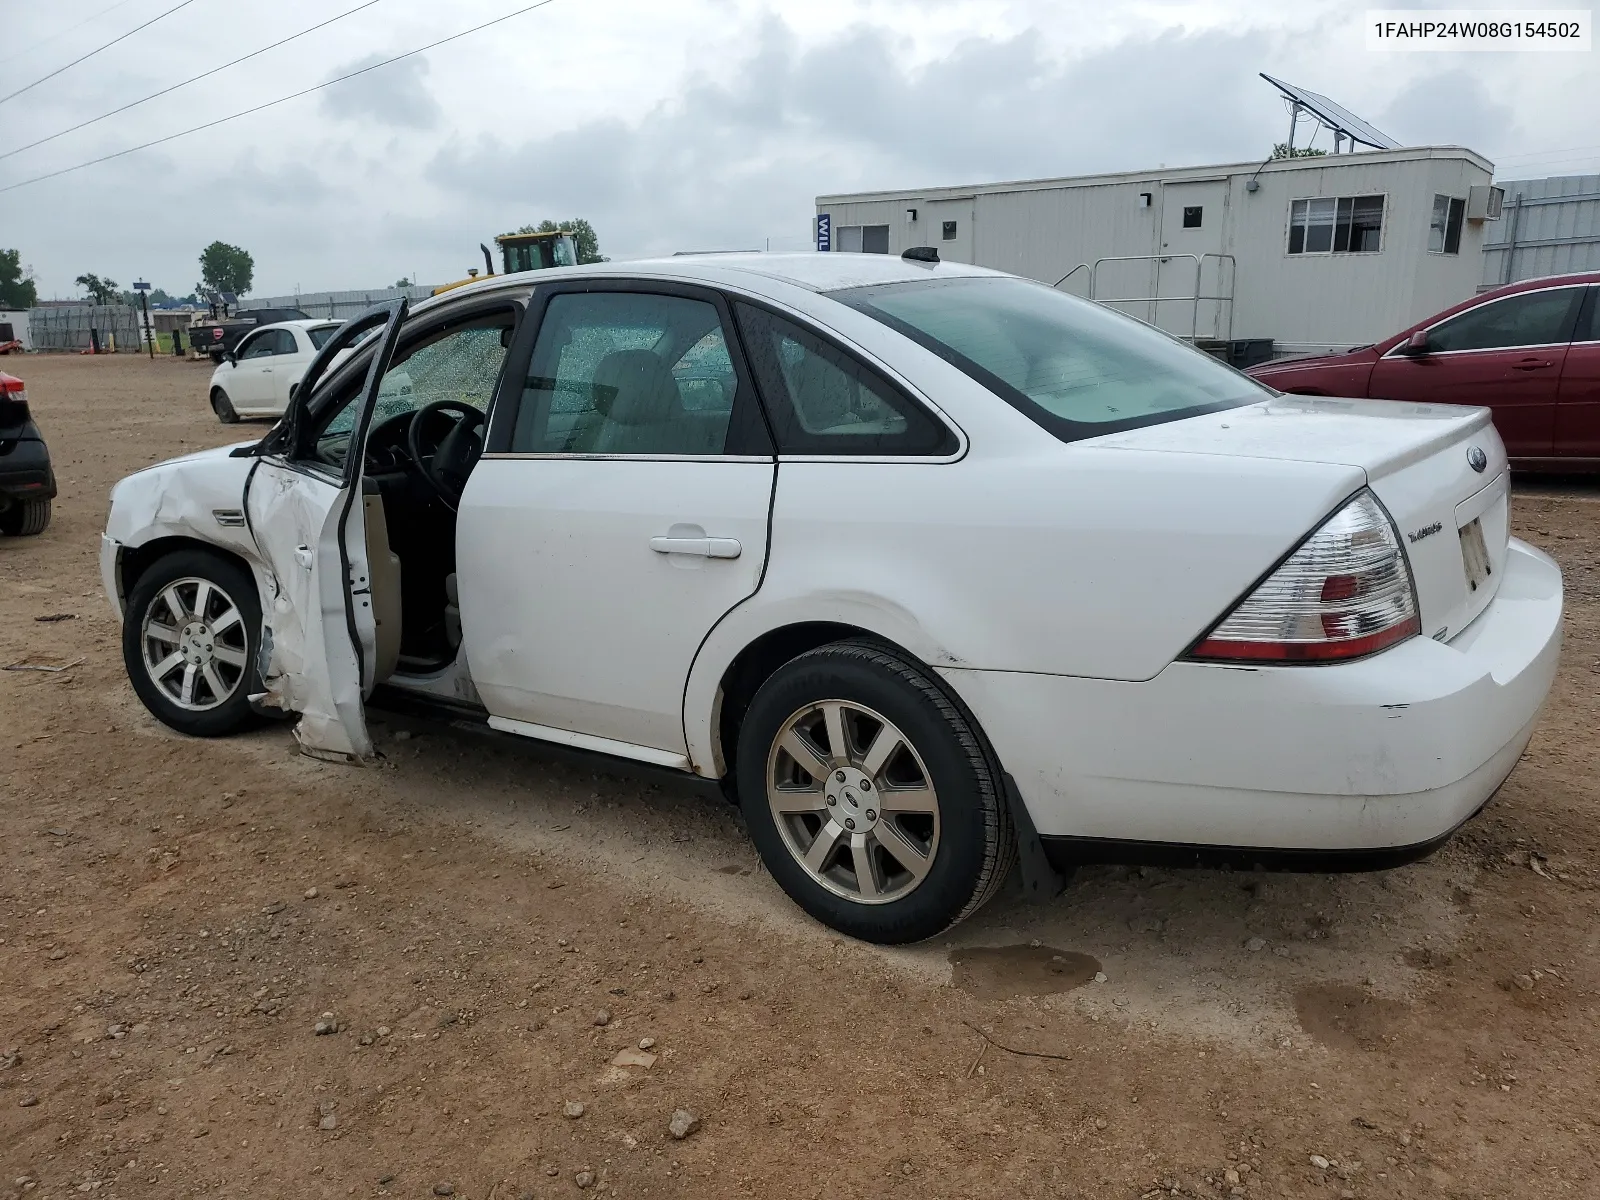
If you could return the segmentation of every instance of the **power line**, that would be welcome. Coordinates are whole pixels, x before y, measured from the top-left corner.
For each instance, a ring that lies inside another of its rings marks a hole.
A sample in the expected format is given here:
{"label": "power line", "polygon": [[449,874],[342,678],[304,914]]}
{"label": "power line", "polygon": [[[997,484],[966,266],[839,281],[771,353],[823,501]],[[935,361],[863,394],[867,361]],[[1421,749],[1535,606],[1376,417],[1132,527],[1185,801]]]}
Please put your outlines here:
{"label": "power line", "polygon": [[0,98],[0,104],[4,103],[92,57],[190,4],[194,0],[180,0],[180,3],[151,19],[89,52],[7,95]]}
{"label": "power line", "polygon": [[132,0],[118,0],[118,2],[91,15],[78,23],[47,37],[20,51],[0,60],[0,66],[33,53],[42,47],[50,44],[109,13],[126,5]]}
{"label": "power line", "polygon": [[32,184],[53,178],[176,140],[282,104],[413,56],[417,55],[548,5],[555,0],[540,0],[534,3],[499,17],[403,53],[279,98],[203,124],[138,145],[1,187],[0,194]]}
{"label": "power line", "polygon": [[0,153],[0,161],[99,122],[245,62],[298,39],[381,2],[381,0],[365,0],[365,2],[320,23],[214,68],[95,117],[22,146]]}

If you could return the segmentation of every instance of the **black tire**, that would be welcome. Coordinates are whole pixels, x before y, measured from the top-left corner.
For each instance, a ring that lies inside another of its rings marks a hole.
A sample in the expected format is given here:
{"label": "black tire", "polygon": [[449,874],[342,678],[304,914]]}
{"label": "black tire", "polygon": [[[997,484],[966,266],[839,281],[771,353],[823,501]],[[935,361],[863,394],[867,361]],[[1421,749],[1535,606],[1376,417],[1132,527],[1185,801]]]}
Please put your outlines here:
{"label": "black tire", "polygon": [[[736,769],[741,806],[753,840],[771,874],[795,902],[818,921],[851,936],[879,944],[906,944],[935,936],[979,909],[1000,887],[1015,860],[1016,842],[999,770],[973,723],[924,669],[887,646],[866,640],[827,644],[789,661],[763,683],[746,712],[738,739]],[[824,885],[798,860],[768,803],[769,753],[790,720],[803,709],[826,700],[839,700],[873,710],[894,724],[912,744],[937,795],[938,837],[923,879],[903,896],[875,904],[846,897]]]}
{"label": "black tire", "polygon": [[30,499],[15,502],[0,513],[0,533],[10,536],[33,536],[42,533],[51,521],[52,503],[50,499]]}
{"label": "black tire", "polygon": [[[180,732],[201,737],[225,736],[259,724],[260,719],[250,706],[249,695],[263,690],[256,664],[260,646],[262,617],[256,583],[249,572],[233,561],[204,549],[174,551],[158,560],[142,573],[128,598],[123,624],[122,644],[125,667],[134,690],[147,709],[163,723]],[[203,710],[188,709],[171,699],[152,677],[144,659],[142,631],[147,612],[167,586],[177,580],[193,577],[208,581],[236,605],[241,618],[245,660],[244,674],[223,703]]]}
{"label": "black tire", "polygon": [[227,424],[239,423],[239,417],[225,391],[221,387],[211,389],[211,406],[221,422]]}

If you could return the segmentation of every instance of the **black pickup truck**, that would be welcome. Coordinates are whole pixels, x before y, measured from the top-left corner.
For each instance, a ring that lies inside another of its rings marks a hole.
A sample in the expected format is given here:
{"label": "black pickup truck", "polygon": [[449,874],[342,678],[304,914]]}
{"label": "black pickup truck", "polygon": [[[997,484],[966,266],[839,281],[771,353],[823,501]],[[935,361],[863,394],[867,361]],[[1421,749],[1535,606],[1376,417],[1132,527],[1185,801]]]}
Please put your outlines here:
{"label": "black pickup truck", "polygon": [[231,316],[197,323],[185,331],[195,352],[209,355],[213,361],[221,362],[225,354],[232,351],[243,337],[259,326],[274,324],[285,321],[311,319],[303,311],[293,308],[264,308],[237,312]]}

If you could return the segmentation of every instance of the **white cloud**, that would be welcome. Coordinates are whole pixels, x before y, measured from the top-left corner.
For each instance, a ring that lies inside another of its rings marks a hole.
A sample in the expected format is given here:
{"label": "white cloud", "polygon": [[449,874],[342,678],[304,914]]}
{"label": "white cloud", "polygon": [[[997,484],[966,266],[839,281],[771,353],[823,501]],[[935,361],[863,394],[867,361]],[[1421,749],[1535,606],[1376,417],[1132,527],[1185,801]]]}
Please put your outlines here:
{"label": "white cloud", "polygon": [[[1360,10],[1329,0],[1286,6],[1278,0],[1135,0],[1114,5],[1077,0],[713,0],[667,5],[639,0],[557,0],[549,7],[326,91],[157,148],[0,195],[0,241],[36,267],[44,294],[67,293],[84,270],[186,290],[201,247],[218,237],[253,251],[258,293],[381,285],[400,276],[458,278],[490,235],[546,216],[590,218],[606,252],[618,257],[687,248],[803,244],[816,193],[1249,159],[1283,137],[1283,107],[1255,72],[1265,70],[1326,93],[1406,142],[1458,142],[1507,159],[1524,178],[1548,158],[1568,172],[1600,163],[1588,115],[1600,106],[1600,76],[1582,55],[1376,55],[1364,51]],[[387,0],[324,31],[124,115],[0,163],[0,186],[247,108],[507,12],[516,0]],[[0,108],[0,153],[327,18],[326,0],[283,0],[266,7],[207,0]],[[100,0],[60,0],[9,15],[7,40],[21,50],[93,12]],[[41,74],[138,21],[67,35],[27,60]]]}
{"label": "white cloud", "polygon": [[421,56],[409,58],[380,67],[375,66],[393,56],[375,53],[341,66],[331,77],[337,79],[363,68],[377,67],[362,74],[335,84],[320,94],[319,110],[325,115],[348,120],[367,120],[376,124],[423,130],[435,128],[444,112],[424,81],[429,69],[427,59]]}

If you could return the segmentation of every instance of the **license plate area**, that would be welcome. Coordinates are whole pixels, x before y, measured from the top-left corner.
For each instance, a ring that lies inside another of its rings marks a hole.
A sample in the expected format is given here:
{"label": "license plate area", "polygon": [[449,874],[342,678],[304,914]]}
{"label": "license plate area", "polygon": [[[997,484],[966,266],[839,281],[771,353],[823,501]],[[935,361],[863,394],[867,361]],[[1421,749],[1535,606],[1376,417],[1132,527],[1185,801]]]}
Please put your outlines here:
{"label": "license plate area", "polygon": [[1475,518],[1458,529],[1466,581],[1470,592],[1476,593],[1492,577],[1493,567],[1486,545],[1481,518]]}

